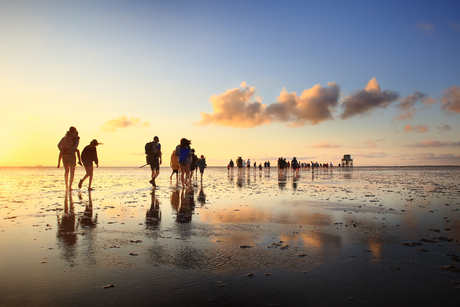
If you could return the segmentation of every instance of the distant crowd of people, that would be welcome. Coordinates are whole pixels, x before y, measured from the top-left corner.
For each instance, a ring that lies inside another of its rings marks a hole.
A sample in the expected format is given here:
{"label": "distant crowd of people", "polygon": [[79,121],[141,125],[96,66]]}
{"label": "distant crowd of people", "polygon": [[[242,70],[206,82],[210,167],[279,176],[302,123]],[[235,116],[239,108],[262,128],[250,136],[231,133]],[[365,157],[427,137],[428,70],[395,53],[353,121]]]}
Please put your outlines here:
{"label": "distant crowd of people", "polygon": [[[333,166],[332,162],[328,163],[320,163],[316,162],[304,163],[299,162],[295,156],[291,161],[290,161],[285,158],[281,157],[277,161],[277,166],[278,170],[282,171],[286,169],[291,169],[297,171],[301,169],[318,168],[332,168]],[[250,159],[244,160],[240,155],[236,160],[236,165],[239,171],[251,168],[251,163]],[[253,164],[254,169],[258,168],[261,172],[263,168],[264,169],[270,169],[270,161],[265,161],[263,164],[259,163],[259,166],[255,161]],[[233,170],[235,163],[231,158],[227,166],[228,171]],[[339,163],[337,167],[342,167]]]}

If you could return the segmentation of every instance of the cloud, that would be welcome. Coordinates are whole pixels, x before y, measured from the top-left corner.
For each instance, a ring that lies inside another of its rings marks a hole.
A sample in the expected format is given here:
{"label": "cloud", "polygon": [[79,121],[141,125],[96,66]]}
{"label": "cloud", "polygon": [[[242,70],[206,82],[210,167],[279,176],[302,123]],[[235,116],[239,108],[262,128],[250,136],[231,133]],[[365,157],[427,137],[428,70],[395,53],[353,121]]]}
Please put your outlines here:
{"label": "cloud", "polygon": [[421,30],[422,31],[427,34],[432,35],[434,34],[434,24],[431,24],[423,22],[419,22],[416,26],[416,28]]}
{"label": "cloud", "polygon": [[270,123],[270,119],[266,118],[264,111],[267,106],[261,103],[261,99],[255,96],[255,87],[247,86],[245,82],[240,84],[241,88],[231,89],[220,95],[211,95],[210,102],[213,107],[214,113],[210,114],[203,112],[199,113],[202,118],[198,125],[213,125],[220,126],[249,128],[258,126],[265,124]]}
{"label": "cloud", "polygon": [[342,146],[337,144],[332,144],[328,142],[321,142],[316,144],[310,147],[315,148],[338,148]]}
{"label": "cloud", "polygon": [[331,113],[337,105],[340,94],[340,86],[333,82],[329,82],[327,87],[323,87],[318,84],[307,90],[304,90],[299,97],[295,92],[289,93],[283,88],[276,102],[268,106],[266,110],[266,113],[272,120],[282,122],[288,122],[288,126],[302,126],[306,124],[310,124],[314,125],[333,118]]}
{"label": "cloud", "polygon": [[395,120],[403,120],[412,119],[413,117],[416,113],[417,109],[414,107],[417,102],[420,101],[426,106],[437,102],[437,101],[429,97],[426,94],[416,91],[414,93],[408,96],[401,101],[397,106],[397,107],[403,112],[394,117]]}
{"label": "cloud", "polygon": [[352,93],[352,95],[346,97],[343,103],[342,102],[342,107],[344,110],[340,117],[343,119],[347,119],[354,116],[358,115],[363,116],[371,113],[374,109],[381,108],[385,108],[400,97],[397,92],[386,90],[382,91],[375,77],[373,77],[369,82],[365,89],[356,91]]}
{"label": "cloud", "polygon": [[453,86],[448,89],[444,89],[444,93],[442,98],[440,100],[442,104],[441,109],[447,113],[447,114],[460,113],[460,87],[456,86]]}
{"label": "cloud", "polygon": [[304,90],[299,97],[295,92],[289,93],[283,88],[276,102],[267,106],[261,103],[261,99],[255,96],[255,87],[248,87],[244,81],[239,88],[231,89],[222,94],[211,96],[210,101],[213,107],[214,113],[210,114],[204,112],[200,112],[201,120],[198,125],[210,125],[245,128],[250,128],[274,122],[280,122],[285,123],[289,126],[294,127],[310,124],[314,125],[324,121],[332,119],[332,112],[337,105],[340,94],[340,87],[334,82],[328,83],[328,87],[323,87],[319,84],[307,90]]}
{"label": "cloud", "polygon": [[451,131],[451,129],[450,125],[445,125],[437,127],[437,131],[438,130],[442,132]]}
{"label": "cloud", "polygon": [[455,147],[456,146],[460,146],[460,142],[456,142],[444,141],[446,142],[437,141],[429,139],[425,139],[425,140],[419,143],[417,143],[407,146],[416,147],[442,147],[451,146]]}
{"label": "cloud", "polygon": [[417,125],[411,126],[413,125],[409,124],[404,127],[404,131],[407,133],[409,132],[422,133],[427,131],[428,130],[428,126],[426,125]]}
{"label": "cloud", "polygon": [[105,122],[101,128],[102,131],[107,132],[113,132],[117,130],[119,128],[125,128],[134,126],[135,127],[149,127],[150,125],[149,123],[145,121],[142,124],[140,118],[137,118],[133,117],[129,118],[126,116],[121,116],[115,119],[110,119],[106,122]]}
{"label": "cloud", "polygon": [[381,142],[385,139],[378,139],[374,140],[370,139],[364,142],[364,145],[360,145],[354,146],[352,147],[356,149],[359,148],[374,148],[378,146],[376,143]]}
{"label": "cloud", "polygon": [[451,27],[452,26],[454,30],[459,31],[460,31],[460,23],[451,23]]}

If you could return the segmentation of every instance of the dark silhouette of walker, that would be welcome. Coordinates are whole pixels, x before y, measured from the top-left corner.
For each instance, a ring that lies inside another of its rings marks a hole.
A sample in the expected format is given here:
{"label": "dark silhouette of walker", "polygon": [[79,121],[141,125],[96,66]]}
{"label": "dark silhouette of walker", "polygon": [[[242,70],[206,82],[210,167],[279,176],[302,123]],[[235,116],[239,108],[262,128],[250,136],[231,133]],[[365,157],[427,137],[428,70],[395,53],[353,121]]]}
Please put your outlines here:
{"label": "dark silhouette of walker", "polygon": [[353,167],[353,159],[351,159],[351,155],[349,154],[345,154],[343,158],[342,159],[342,166],[348,166],[346,167],[350,166]]}

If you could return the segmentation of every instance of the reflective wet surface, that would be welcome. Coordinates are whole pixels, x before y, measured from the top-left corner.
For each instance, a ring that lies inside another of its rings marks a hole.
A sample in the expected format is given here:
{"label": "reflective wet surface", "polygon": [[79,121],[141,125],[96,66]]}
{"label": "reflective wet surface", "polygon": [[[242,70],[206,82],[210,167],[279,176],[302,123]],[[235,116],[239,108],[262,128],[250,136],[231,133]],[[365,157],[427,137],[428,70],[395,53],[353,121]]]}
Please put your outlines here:
{"label": "reflective wet surface", "polygon": [[135,168],[96,168],[93,184],[94,191],[78,190],[76,185],[85,172],[78,168],[73,192],[64,191],[63,169],[43,168],[1,168],[0,205],[0,266],[2,274],[0,281],[1,306],[79,306],[84,304],[98,306],[110,305],[219,306],[240,305],[263,306],[350,306],[360,303],[375,306],[418,304],[439,306],[458,302],[460,295],[460,167],[442,167],[310,169],[280,174],[276,169],[227,172],[227,168],[206,168],[203,183],[195,180],[193,189],[183,189],[169,178],[171,168],[163,168],[154,191],[148,182],[150,170]]}

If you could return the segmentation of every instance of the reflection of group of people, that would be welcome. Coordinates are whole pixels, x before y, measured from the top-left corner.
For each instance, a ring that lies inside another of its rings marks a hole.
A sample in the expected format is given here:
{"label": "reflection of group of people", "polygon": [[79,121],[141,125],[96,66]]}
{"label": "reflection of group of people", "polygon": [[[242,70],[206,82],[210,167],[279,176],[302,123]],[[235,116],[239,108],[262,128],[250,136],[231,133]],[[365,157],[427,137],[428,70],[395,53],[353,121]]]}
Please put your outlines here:
{"label": "reflection of group of people", "polygon": [[[180,179],[183,187],[191,187],[192,183],[193,173],[197,167],[199,168],[201,175],[201,181],[203,178],[204,168],[207,167],[205,158],[202,154],[199,159],[195,154],[195,150],[190,147],[191,141],[185,138],[181,138],[179,146],[178,144],[171,154],[170,164],[172,171],[170,177],[170,181],[175,173],[176,175],[176,181],[179,182],[179,170],[180,172]],[[160,164],[162,164],[162,154],[158,136],[154,136],[153,142],[146,143],[145,151],[147,162],[150,166],[152,171],[152,178],[150,182],[155,188],[156,186],[155,179],[158,177],[160,169]]]}
{"label": "reflection of group of people", "polygon": [[89,176],[89,181],[88,190],[92,190],[91,186],[93,177],[93,161],[98,167],[98,160],[96,147],[100,144],[96,139],[93,139],[88,146],[86,146],[80,156],[80,152],[78,148],[80,138],[77,129],[72,125],[58,144],[59,153],[58,168],[60,167],[61,159],[65,169],[65,178],[66,190],[72,190],[72,185],[74,178],[77,161],[76,156],[78,156],[78,164],[84,166],[86,171],[85,176],[79,181],[78,187],[81,189],[83,183]]}

